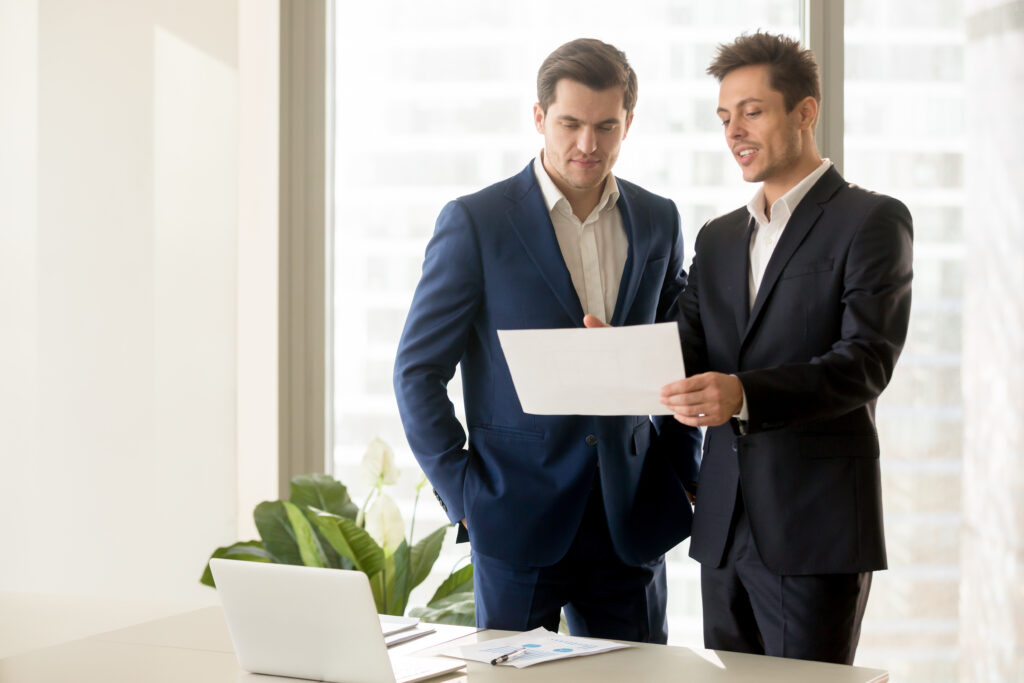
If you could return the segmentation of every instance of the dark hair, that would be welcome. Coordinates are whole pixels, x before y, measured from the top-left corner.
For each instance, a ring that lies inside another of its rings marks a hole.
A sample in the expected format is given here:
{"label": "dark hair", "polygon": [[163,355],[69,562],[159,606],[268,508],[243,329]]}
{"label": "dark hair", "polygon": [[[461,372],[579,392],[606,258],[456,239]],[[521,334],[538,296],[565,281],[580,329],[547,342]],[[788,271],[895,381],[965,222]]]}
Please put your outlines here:
{"label": "dark hair", "polygon": [[623,88],[623,104],[627,114],[632,113],[637,97],[637,78],[624,53],[613,46],[596,39],[580,38],[564,44],[551,53],[542,64],[538,72],[537,83],[538,101],[544,113],[555,99],[556,83],[565,78],[578,82],[594,90],[603,90],[617,86]]}
{"label": "dark hair", "polygon": [[784,36],[759,31],[753,34],[743,34],[730,44],[719,44],[714,58],[706,71],[720,82],[733,70],[750,65],[768,65],[771,87],[783,94],[786,111],[791,111],[800,101],[809,96],[821,103],[821,90],[817,64],[811,50],[803,49],[797,40]]}

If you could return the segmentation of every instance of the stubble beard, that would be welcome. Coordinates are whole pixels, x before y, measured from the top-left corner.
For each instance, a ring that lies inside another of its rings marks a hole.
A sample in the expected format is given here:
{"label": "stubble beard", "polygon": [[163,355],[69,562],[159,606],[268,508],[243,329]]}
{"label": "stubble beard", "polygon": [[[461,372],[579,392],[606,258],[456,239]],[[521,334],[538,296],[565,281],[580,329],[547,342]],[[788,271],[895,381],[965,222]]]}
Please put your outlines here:
{"label": "stubble beard", "polygon": [[568,164],[572,162],[566,162],[567,166],[564,172],[559,169],[558,174],[564,183],[575,190],[582,191],[590,190],[603,186],[607,178],[609,172],[605,172],[597,181],[586,184],[582,184],[569,177]]}
{"label": "stubble beard", "polygon": [[776,176],[786,172],[798,163],[801,155],[801,149],[799,133],[795,131],[791,131],[787,137],[785,146],[782,156],[774,161],[759,172],[747,182],[755,183],[762,182]]}

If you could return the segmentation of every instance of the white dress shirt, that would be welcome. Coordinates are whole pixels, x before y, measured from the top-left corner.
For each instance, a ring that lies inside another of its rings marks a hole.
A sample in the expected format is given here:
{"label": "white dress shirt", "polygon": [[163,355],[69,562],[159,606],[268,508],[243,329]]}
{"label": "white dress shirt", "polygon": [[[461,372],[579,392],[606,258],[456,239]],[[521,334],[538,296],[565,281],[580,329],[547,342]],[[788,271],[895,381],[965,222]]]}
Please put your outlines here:
{"label": "white dress shirt", "polygon": [[747,205],[748,211],[756,223],[755,229],[749,245],[750,267],[748,280],[749,292],[749,307],[752,308],[769,260],[794,210],[810,189],[833,164],[827,157],[817,168],[771,205],[770,218],[766,217],[764,188],[760,186],[752,199]]}
{"label": "white dress shirt", "polygon": [[[750,267],[748,276],[749,298],[749,308],[752,309],[768,263],[780,238],[793,212],[811,188],[833,164],[826,157],[817,168],[771,205],[770,220],[765,213],[765,198],[763,185],[759,186],[754,196],[747,205],[748,211],[755,222],[755,229],[749,244]],[[749,416],[746,396],[744,390],[741,409],[734,417],[745,422]]]}
{"label": "white dress shirt", "polygon": [[591,314],[608,324],[613,314],[629,246],[617,203],[620,193],[615,179],[609,172],[600,200],[585,220],[581,221],[574,215],[570,203],[553,182],[544,168],[542,150],[534,162],[534,171],[548,209],[562,255],[585,314]]}

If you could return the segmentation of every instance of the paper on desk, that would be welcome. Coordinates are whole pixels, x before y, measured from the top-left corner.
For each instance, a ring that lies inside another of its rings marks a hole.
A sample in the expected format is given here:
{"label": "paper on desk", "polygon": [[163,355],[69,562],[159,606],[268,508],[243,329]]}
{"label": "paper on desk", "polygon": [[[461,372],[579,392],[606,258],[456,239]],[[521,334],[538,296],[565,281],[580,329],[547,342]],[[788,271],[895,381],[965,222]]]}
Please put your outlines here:
{"label": "paper on desk", "polygon": [[665,415],[671,412],[658,401],[661,386],[683,378],[685,374],[677,326],[673,322],[647,325],[590,329],[582,328],[531,330],[497,330],[498,335],[521,404],[525,413],[543,415]]}
{"label": "paper on desk", "polygon": [[439,654],[456,658],[487,663],[504,654],[526,648],[526,653],[500,665],[521,668],[544,662],[602,653],[629,647],[629,645],[612,641],[562,635],[538,628],[532,631],[464,646],[454,646],[440,651]]}

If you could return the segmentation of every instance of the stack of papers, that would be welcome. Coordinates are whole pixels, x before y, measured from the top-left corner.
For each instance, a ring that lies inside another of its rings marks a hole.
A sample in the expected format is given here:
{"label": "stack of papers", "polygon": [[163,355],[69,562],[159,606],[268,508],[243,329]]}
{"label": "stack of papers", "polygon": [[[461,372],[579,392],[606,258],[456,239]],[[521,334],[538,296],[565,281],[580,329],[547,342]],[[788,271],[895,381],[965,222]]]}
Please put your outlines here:
{"label": "stack of papers", "polygon": [[387,615],[378,615],[387,648],[436,632],[434,628],[427,625],[421,625],[419,618]]}
{"label": "stack of papers", "polygon": [[630,647],[624,643],[562,635],[539,628],[532,631],[464,646],[456,646],[440,651],[442,655],[466,660],[490,663],[497,657],[525,649],[525,653],[498,665],[522,668],[545,662],[582,656],[592,655]]}

